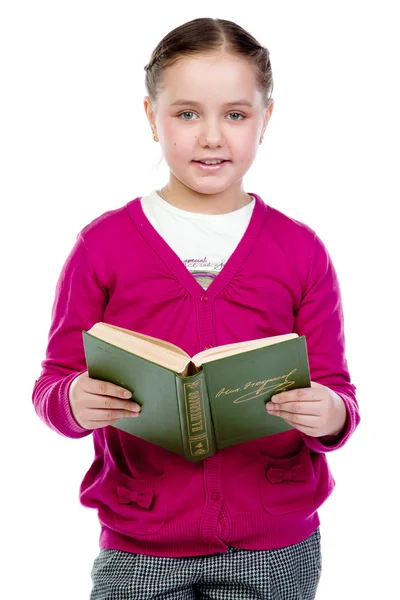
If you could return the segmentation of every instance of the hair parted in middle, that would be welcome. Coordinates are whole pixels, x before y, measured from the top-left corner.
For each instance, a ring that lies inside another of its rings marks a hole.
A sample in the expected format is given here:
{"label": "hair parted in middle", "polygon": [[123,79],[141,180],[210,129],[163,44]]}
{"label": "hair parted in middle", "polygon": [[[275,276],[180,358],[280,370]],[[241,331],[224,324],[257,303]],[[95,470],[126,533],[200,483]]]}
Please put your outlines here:
{"label": "hair parted in middle", "polygon": [[249,33],[237,24],[229,20],[208,18],[199,18],[188,22],[170,31],[159,43],[153,51],[149,62],[144,68],[146,72],[145,81],[146,89],[150,100],[154,103],[162,86],[162,78],[163,70],[170,66],[183,57],[193,55],[204,55],[217,51],[237,54],[249,60],[255,70],[258,84],[263,94],[264,102],[267,107],[273,91],[273,80],[272,69],[268,49],[260,45],[258,41]]}

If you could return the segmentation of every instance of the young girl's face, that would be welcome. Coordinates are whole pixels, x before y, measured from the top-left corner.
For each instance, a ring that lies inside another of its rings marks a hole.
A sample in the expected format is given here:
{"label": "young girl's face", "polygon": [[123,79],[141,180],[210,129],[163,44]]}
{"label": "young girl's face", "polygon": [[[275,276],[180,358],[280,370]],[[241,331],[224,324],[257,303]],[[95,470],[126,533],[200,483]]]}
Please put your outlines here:
{"label": "young girl's face", "polygon": [[[264,103],[262,93],[258,87],[254,68],[243,57],[222,53],[215,53],[202,56],[185,57],[164,71],[162,88],[157,97],[155,106],[151,107],[148,99],[144,99],[149,122],[156,128],[165,159],[173,175],[189,188],[203,194],[218,194],[241,185],[241,180],[253,162],[260,142],[272,112],[273,104],[271,100],[268,109]],[[221,164],[208,166],[200,161],[223,160]]]}

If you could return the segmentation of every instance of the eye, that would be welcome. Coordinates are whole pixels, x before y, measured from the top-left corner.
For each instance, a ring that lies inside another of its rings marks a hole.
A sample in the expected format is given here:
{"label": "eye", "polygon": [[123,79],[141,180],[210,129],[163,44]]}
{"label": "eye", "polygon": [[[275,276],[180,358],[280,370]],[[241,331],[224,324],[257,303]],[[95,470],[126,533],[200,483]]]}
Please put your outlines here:
{"label": "eye", "polygon": [[193,116],[197,116],[191,111],[185,111],[179,115],[178,114],[179,118],[183,117],[183,120],[194,120],[190,117]]}
{"label": "eye", "polygon": [[245,118],[244,115],[243,115],[239,113],[233,112],[234,113],[229,113],[229,116],[234,117],[234,118],[230,120],[237,120],[235,121],[241,120]]}

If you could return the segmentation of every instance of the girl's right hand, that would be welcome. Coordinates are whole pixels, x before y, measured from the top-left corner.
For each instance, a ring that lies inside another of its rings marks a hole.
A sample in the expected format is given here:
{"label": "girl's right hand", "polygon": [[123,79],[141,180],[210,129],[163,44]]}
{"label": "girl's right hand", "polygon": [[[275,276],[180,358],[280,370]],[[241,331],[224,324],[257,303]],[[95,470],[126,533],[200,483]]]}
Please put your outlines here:
{"label": "girl's right hand", "polygon": [[74,378],[69,390],[69,401],[74,418],[84,429],[95,429],[114,424],[117,420],[127,417],[135,417],[139,416],[140,410],[140,406],[128,398],[132,397],[131,392],[112,383],[90,378],[87,371]]}

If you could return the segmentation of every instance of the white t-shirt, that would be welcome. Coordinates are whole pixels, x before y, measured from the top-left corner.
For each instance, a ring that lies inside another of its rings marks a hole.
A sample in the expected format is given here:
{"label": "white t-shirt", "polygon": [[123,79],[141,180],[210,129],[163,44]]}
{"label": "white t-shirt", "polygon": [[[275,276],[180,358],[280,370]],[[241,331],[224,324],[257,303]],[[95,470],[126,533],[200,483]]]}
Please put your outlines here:
{"label": "white t-shirt", "polygon": [[202,287],[206,289],[221,270],[239,243],[249,223],[255,204],[255,199],[241,208],[225,214],[214,215],[189,212],[173,206],[160,197],[155,190],[140,199],[144,213],[159,234],[180,258]]}

